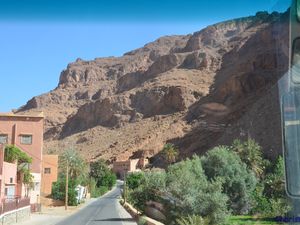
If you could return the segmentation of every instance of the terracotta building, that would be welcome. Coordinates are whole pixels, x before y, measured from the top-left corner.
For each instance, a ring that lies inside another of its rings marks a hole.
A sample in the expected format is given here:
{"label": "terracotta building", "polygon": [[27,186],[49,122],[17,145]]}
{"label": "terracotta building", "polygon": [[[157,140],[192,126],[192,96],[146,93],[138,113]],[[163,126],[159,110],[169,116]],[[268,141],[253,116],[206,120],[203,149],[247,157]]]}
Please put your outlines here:
{"label": "terracotta building", "polygon": [[[32,163],[29,169],[34,178],[33,177],[34,182],[33,189],[30,190],[30,203],[36,203],[38,202],[41,190],[42,161],[43,143],[44,119],[43,113],[39,113],[27,115],[22,115],[11,113],[0,113],[0,144],[4,145],[14,145],[24,152],[33,159]],[[14,181],[15,183],[14,191],[12,186],[9,192],[19,196],[24,196],[26,191],[24,186],[19,182]],[[7,175],[5,171],[2,171],[2,177]]]}
{"label": "terracotta building", "polygon": [[137,159],[119,160],[113,162],[113,166],[112,170],[116,173],[118,177],[123,178],[125,174],[132,172],[140,171],[143,168],[148,164],[148,159],[143,157]]}
{"label": "terracotta building", "polygon": [[43,196],[49,196],[51,193],[52,187],[52,183],[57,181],[58,171],[58,155],[43,155],[42,172],[43,172],[42,175],[41,194]]}

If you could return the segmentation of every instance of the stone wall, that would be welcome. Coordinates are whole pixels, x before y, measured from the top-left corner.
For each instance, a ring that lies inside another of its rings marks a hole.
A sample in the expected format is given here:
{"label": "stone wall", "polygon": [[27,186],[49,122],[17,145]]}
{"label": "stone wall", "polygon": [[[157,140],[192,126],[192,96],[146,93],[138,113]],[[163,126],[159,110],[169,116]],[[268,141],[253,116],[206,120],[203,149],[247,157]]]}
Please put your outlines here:
{"label": "stone wall", "polygon": [[[140,212],[131,205],[130,204],[126,202],[123,206],[127,211],[134,219],[139,220],[139,219],[141,216]],[[143,218],[146,222],[147,225],[164,225],[164,224],[160,222],[146,216],[143,216]]]}
{"label": "stone wall", "polygon": [[31,210],[30,211],[30,206],[26,206],[28,207],[21,208],[10,212],[8,212],[0,216],[0,225],[7,225],[16,224],[23,221],[27,220],[30,218],[30,214]]}

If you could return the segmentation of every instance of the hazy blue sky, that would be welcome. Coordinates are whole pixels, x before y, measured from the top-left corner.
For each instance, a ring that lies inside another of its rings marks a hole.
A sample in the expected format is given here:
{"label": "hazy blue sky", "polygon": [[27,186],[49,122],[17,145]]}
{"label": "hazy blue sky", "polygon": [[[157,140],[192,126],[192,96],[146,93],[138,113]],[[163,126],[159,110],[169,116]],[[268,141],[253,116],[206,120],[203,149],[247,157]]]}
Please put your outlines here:
{"label": "hazy blue sky", "polygon": [[103,56],[119,56],[128,51],[139,47],[164,35],[181,34],[191,33],[213,23],[244,16],[253,15],[258,11],[266,10],[271,11],[275,10],[280,11],[286,10],[290,0],[202,0],[193,1],[159,0],[122,0],[109,0],[103,1],[87,0],[83,1],[75,0],[56,1],[40,0],[0,0],[0,75],[1,79],[0,98],[0,113],[19,107],[32,97],[48,91],[56,87],[60,72],[71,62],[79,58],[87,60]]}

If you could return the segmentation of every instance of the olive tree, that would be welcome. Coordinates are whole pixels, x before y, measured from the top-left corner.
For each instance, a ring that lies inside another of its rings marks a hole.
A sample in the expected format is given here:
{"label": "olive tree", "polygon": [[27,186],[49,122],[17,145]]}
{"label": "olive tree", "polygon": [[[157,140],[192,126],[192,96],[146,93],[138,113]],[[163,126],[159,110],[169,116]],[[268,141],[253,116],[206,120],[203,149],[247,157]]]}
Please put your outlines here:
{"label": "olive tree", "polygon": [[255,188],[257,180],[253,172],[247,168],[246,164],[242,162],[240,158],[236,153],[232,151],[226,146],[219,146],[207,152],[207,154],[201,159],[205,173],[209,180],[213,181],[217,179],[223,180],[222,181],[223,192],[226,193],[229,198],[229,204],[231,208],[235,214],[243,214],[247,213],[250,209],[251,205],[251,193]]}

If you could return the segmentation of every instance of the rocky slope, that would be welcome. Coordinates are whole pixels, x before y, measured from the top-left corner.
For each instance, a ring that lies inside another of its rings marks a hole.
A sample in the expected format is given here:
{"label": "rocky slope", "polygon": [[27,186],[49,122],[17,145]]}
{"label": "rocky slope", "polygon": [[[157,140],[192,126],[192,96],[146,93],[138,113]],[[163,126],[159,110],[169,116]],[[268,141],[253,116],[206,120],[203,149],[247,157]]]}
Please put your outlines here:
{"label": "rocky slope", "polygon": [[147,150],[152,155],[157,153],[167,141],[178,144],[183,157],[196,153],[201,153],[218,144],[228,144],[235,138],[245,138],[249,136],[257,139],[263,146],[267,155],[273,156],[281,152],[279,109],[276,82],[287,71],[288,49],[287,51],[288,35],[287,14],[268,13],[259,13],[255,16],[228,21],[213,25],[191,35],[181,36],[166,36],[133,51],[126,53],[121,57],[97,58],[91,61],[79,59],[72,63],[61,73],[58,87],[46,94],[32,98],[27,104],[19,109],[19,113],[40,110],[46,113],[45,146],[46,151],[61,152],[67,145],[75,145],[89,159],[103,158],[113,160],[117,158],[127,158],[139,150]]}

